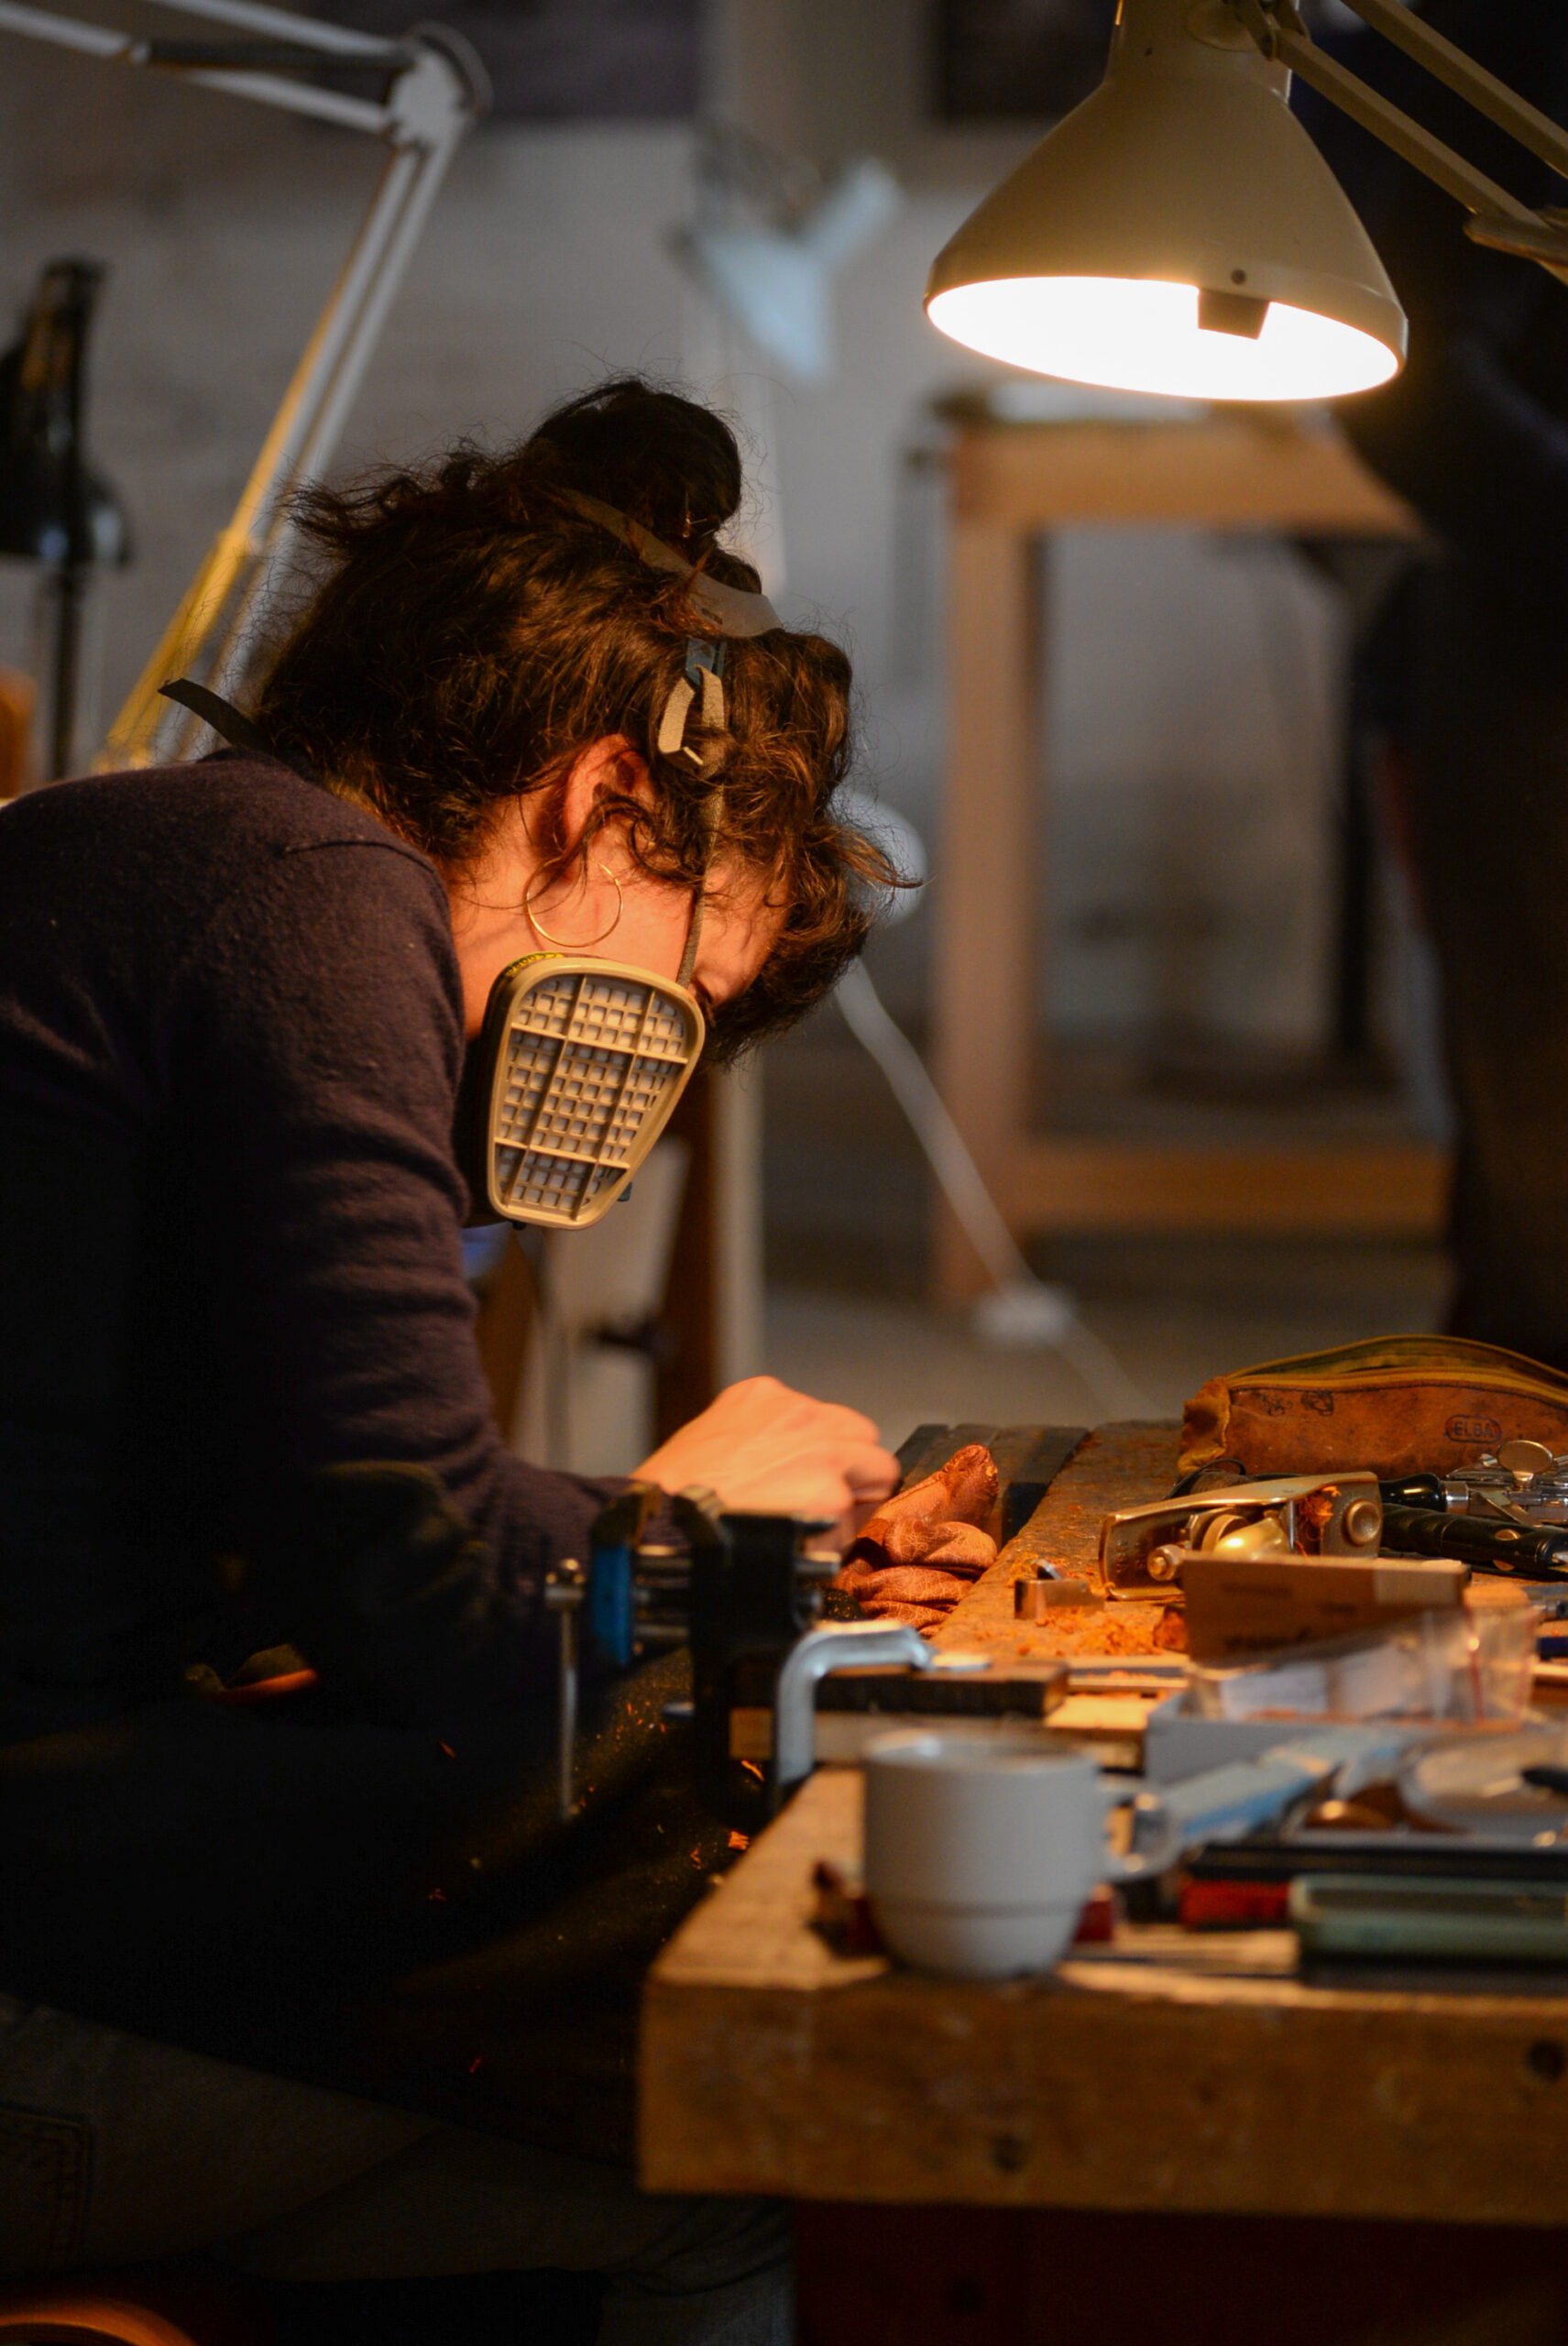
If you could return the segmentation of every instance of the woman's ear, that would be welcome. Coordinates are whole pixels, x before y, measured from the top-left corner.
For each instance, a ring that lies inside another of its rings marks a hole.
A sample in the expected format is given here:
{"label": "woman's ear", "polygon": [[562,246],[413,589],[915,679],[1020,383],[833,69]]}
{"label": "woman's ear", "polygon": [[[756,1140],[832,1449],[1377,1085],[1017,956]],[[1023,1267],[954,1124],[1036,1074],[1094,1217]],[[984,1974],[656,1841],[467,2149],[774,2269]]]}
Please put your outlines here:
{"label": "woman's ear", "polygon": [[565,861],[576,855],[595,816],[610,801],[634,799],[644,805],[652,804],[653,785],[646,762],[628,736],[611,734],[594,742],[577,755],[561,784],[554,811],[554,851]]}

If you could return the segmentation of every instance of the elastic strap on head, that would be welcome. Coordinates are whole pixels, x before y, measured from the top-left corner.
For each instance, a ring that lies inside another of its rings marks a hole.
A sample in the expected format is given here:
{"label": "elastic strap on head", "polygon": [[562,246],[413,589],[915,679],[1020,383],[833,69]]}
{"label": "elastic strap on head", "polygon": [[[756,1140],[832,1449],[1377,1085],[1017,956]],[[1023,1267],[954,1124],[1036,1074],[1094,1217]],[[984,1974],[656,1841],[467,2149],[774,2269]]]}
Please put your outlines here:
{"label": "elastic strap on head", "polygon": [[673,688],[666,701],[656,738],[656,746],[661,754],[674,756],[682,751],[686,718],[695,696],[693,686],[684,674]]}
{"label": "elastic strap on head", "polygon": [[[697,635],[687,638],[684,670],[666,700],[656,735],[657,751],[667,756],[684,755],[704,772],[708,762],[704,752],[685,743],[685,726],[693,705],[700,697],[701,723],[713,732],[722,732],[728,720],[723,680],[727,639],[754,639],[784,625],[769,599],[761,593],[735,588],[713,578],[629,516],[589,495],[569,488],[562,492],[571,506],[631,549],[647,566],[681,578],[696,610],[710,624],[718,642]],[[707,882],[714,857],[723,803],[722,788],[715,788],[705,810],[707,842],[702,878],[696,889],[688,933],[677,977],[683,987],[690,982],[700,943],[706,910]]]}
{"label": "elastic strap on head", "polygon": [[717,635],[731,638],[752,638],[781,628],[784,623],[766,597],[759,592],[736,588],[712,577],[629,516],[596,499],[568,488],[561,492],[578,511],[629,546],[647,566],[680,577],[687,586],[692,602]]}
{"label": "elastic strap on head", "polygon": [[705,812],[707,844],[702,880],[694,893],[693,907],[686,941],[676,981],[684,986],[689,985],[700,943],[706,910],[707,882],[714,857],[723,806],[723,792],[721,784],[714,790]]}

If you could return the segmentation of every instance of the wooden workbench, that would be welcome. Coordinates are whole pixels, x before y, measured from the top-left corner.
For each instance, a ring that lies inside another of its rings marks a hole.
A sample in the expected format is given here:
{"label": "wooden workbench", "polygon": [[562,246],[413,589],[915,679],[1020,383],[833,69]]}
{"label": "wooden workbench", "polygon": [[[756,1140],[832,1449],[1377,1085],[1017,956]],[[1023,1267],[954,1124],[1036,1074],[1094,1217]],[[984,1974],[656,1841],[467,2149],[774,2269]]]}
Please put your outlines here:
{"label": "wooden workbench", "polygon": [[1022,1625],[1014,1617],[1014,1582],[1031,1575],[1042,1561],[1076,1578],[1095,1582],[1101,1521],[1112,1508],[1155,1500],[1168,1493],[1177,1474],[1180,1427],[1172,1421],[1128,1421],[1089,1432],[1058,1474],[1033,1517],[958,1606],[932,1641],[938,1645],[1038,1658],[1152,1650],[1165,1607],[1157,1604],[1123,1603],[1112,1607],[1059,1607],[1048,1622]]}
{"label": "wooden workbench", "polygon": [[[1288,1932],[1195,1936],[1164,1926],[1124,1927],[1112,1946],[1080,1949],[1051,1976],[997,1984],[946,1981],[833,1952],[811,1926],[813,1866],[822,1858],[859,1869],[861,1782],[858,1770],[820,1770],[680,1931],[650,1976],[642,2022],[641,2152],[642,2181],[657,2191],[776,2194],[810,2207],[801,2235],[809,2346],[1052,2338],[1070,2299],[1069,2346],[1116,2346],[1156,2314],[1168,2337],[1249,2341],[1259,2304],[1172,2306],[1171,2273],[1293,2273],[1291,2302],[1269,2307],[1270,2342],[1359,2340],[1351,2299],[1384,2346],[1559,2346],[1568,2332],[1568,2264],[1540,2229],[1568,2222],[1568,1977],[1301,1979]],[[1088,1572],[1104,1509],[1159,1495],[1172,1478],[1176,1428],[1126,1425],[1088,1437],[1029,1524],[939,1634],[942,1641],[1036,1653],[1071,1650],[1101,1612],[1021,1628],[1011,1617],[1011,1580],[1042,1554],[1068,1571]],[[1103,2289],[1062,2293],[1062,2270],[1090,2254],[1111,2263],[1124,2328],[1105,2315]],[[912,2258],[925,2280],[916,2312],[902,2292]],[[1446,2330],[1437,2317],[1482,2308]],[[1422,2319],[1391,2328],[1390,2306]],[[1468,2228],[1460,2250],[1438,2225]]]}
{"label": "wooden workbench", "polygon": [[[1402,539],[1417,532],[1411,510],[1367,471],[1335,424],[1288,412],[1218,411],[1196,422],[1012,423],[972,415],[961,422],[949,448],[948,739],[942,838],[934,897],[933,1067],[945,1099],[1014,1233],[1132,1230],[1434,1234],[1440,1224],[1446,1166],[1443,1151],[1418,1139],[1236,1148],[1066,1136],[1033,1130],[1037,985],[1043,924],[1037,833],[1046,727],[1042,540],[1059,528],[1157,526]],[[986,1275],[953,1217],[942,1209],[938,1226],[937,1287],[948,1299],[979,1292]]]}
{"label": "wooden workbench", "polygon": [[883,1957],[838,1957],[810,1927],[812,1867],[823,1857],[859,1869],[861,1781],[858,1770],[821,1770],[685,1926],[653,1969],[643,2013],[642,2176],[656,2190],[771,2192],[793,2198],[1381,2217],[1554,2225],[1568,2218],[1568,1979],[1524,1989],[1308,1985],[1294,1975],[1294,1935],[1281,1931],[1199,1937],[1151,1924],[1038,1979],[996,1984],[945,1981],[893,1968]]}

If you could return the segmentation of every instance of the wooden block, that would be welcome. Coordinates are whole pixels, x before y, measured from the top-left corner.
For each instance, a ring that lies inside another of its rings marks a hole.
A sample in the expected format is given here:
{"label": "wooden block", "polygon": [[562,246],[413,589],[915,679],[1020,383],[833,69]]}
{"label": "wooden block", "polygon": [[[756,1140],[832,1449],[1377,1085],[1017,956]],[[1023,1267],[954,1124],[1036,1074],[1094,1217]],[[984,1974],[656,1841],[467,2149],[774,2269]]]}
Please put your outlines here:
{"label": "wooden block", "polygon": [[998,1430],[992,1423],[978,1423],[956,1425],[923,1424],[916,1429],[895,1453],[903,1472],[903,1487],[918,1482],[938,1471],[959,1449],[979,1442],[990,1445]]}
{"label": "wooden block", "polygon": [[1453,1609],[1464,1604],[1469,1573],[1465,1565],[1453,1562],[1424,1562],[1391,1559],[1234,1558],[1185,1551],[1179,1574],[1185,1603],[1188,1655],[1195,1661],[1218,1664],[1248,1661],[1288,1646],[1383,1627],[1428,1609]]}
{"label": "wooden block", "polygon": [[1022,1531],[1045,1498],[1058,1474],[1088,1436],[1088,1428],[1003,1428],[994,1452],[1003,1483],[1000,1539],[1004,1546]]}
{"label": "wooden block", "polygon": [[919,1482],[943,1466],[960,1448],[981,1442],[990,1451],[1000,1478],[998,1503],[983,1527],[1001,1546],[1013,1538],[1034,1512],[1058,1471],[1084,1440],[1087,1429],[1033,1425],[1009,1426],[979,1423],[947,1426],[927,1424],[916,1427],[897,1452],[905,1486]]}

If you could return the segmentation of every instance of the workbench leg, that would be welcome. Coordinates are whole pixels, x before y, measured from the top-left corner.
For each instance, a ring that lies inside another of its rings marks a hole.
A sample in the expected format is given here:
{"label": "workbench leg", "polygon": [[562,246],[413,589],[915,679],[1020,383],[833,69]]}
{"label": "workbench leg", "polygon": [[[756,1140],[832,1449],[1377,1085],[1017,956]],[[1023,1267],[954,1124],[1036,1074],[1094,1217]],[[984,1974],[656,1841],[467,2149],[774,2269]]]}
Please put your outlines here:
{"label": "workbench leg", "polygon": [[[1031,1122],[1041,896],[1036,813],[1043,745],[1040,684],[1045,550],[1028,533],[954,515],[948,576],[948,739],[940,851],[933,887],[935,921],[932,1055],[934,1077],[986,1180],[1005,1192],[1015,1146]],[[943,1300],[964,1300],[987,1285],[984,1267],[943,1200],[938,1200],[934,1263],[935,1290]]]}
{"label": "workbench leg", "polygon": [[948,2207],[800,2206],[796,2211],[800,2346],[1562,2346],[1568,2334],[1568,2278],[1559,2234],[1553,2230],[1351,2220]]}

